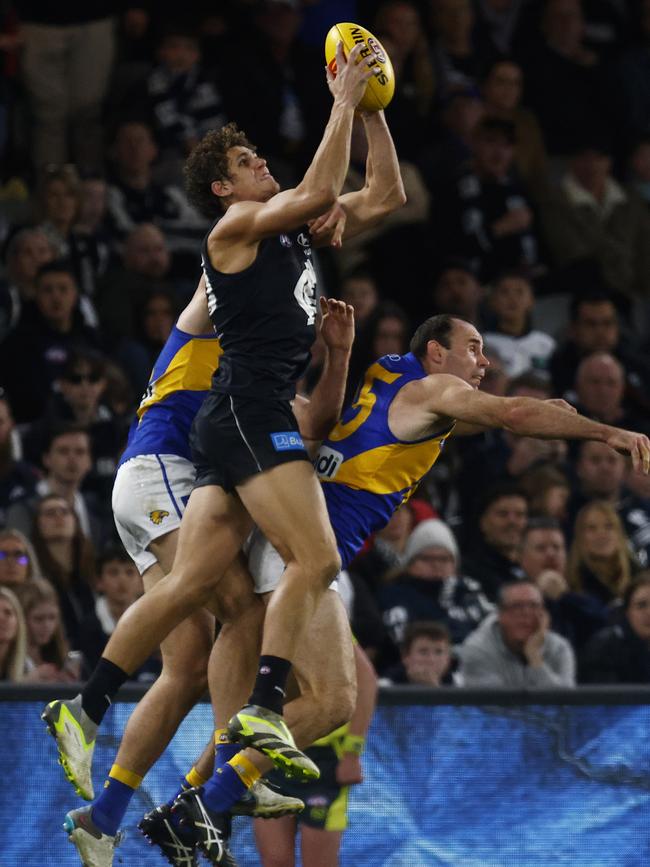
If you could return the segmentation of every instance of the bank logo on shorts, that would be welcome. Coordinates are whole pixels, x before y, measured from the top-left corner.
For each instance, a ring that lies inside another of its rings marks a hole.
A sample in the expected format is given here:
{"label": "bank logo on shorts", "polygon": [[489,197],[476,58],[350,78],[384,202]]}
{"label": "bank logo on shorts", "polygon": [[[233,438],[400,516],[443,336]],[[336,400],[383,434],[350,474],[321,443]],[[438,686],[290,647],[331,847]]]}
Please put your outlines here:
{"label": "bank logo on shorts", "polygon": [[322,478],[330,480],[334,478],[344,460],[343,454],[327,446],[322,445],[315,460],[315,467],[317,475]]}
{"label": "bank logo on shorts", "polygon": [[304,450],[305,448],[304,443],[300,434],[296,432],[289,431],[287,432],[279,432],[270,434],[274,449],[279,452],[281,451],[294,450]]}
{"label": "bank logo on shorts", "polygon": [[149,517],[152,522],[157,525],[160,525],[164,519],[169,516],[169,512],[164,510],[154,510],[149,513]]}

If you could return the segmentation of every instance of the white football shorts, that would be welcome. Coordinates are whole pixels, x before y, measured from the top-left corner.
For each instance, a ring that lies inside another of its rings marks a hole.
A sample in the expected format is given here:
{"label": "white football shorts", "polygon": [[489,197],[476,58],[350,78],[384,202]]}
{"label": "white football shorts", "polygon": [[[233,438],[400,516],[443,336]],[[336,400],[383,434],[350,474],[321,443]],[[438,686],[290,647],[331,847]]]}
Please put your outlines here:
{"label": "white football shorts", "polygon": [[[285,568],[285,564],[279,554],[258,528],[254,528],[244,545],[243,552],[247,559],[249,571],[253,578],[255,592],[261,594],[272,592],[277,587]],[[329,585],[332,590],[338,590],[337,578]]]}
{"label": "white football shorts", "polygon": [[148,549],[149,544],[157,538],[178,529],[195,480],[195,468],[191,461],[176,455],[141,455],[130,459],[118,469],[112,492],[112,507],[116,526],[124,547],[141,574],[158,561]]}

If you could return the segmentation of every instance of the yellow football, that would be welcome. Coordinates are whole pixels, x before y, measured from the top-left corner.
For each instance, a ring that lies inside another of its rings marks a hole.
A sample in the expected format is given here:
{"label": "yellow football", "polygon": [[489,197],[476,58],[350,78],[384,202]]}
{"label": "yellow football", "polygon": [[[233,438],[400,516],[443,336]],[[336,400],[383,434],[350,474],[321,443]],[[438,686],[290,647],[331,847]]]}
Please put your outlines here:
{"label": "yellow football", "polygon": [[370,111],[377,111],[385,108],[390,102],[394,93],[395,82],[392,64],[387,53],[378,39],[362,26],[352,23],[338,23],[331,28],[327,35],[325,43],[325,55],[328,68],[336,76],[336,49],[338,42],[342,41],[346,57],[357,43],[365,43],[361,53],[362,58],[372,58],[374,75],[368,82],[365,93],[358,105],[359,110]]}

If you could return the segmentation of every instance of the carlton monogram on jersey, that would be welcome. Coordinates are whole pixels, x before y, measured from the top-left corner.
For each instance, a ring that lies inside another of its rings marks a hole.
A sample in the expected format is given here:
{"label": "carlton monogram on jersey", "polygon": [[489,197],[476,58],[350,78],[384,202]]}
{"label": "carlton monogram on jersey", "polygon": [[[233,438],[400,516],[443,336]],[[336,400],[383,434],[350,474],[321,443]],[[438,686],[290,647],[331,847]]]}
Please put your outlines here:
{"label": "carlton monogram on jersey", "polygon": [[206,236],[202,253],[209,313],[222,346],[223,354],[212,384],[216,392],[244,397],[289,400],[295,396],[295,384],[307,367],[310,356],[309,351],[315,337],[316,295],[317,277],[311,258],[310,236],[306,226],[296,231],[265,239],[260,242],[255,260],[248,268],[233,274],[220,273],[210,262]]}
{"label": "carlton monogram on jersey", "polygon": [[435,462],[453,425],[429,437],[411,442],[402,441],[393,435],[388,424],[388,416],[391,403],[401,388],[411,381],[425,377],[426,373],[418,359],[412,353],[402,356],[392,355],[381,358],[367,370],[356,400],[345,412],[320,449],[315,462],[315,468],[322,483],[331,522],[337,538],[344,567],[348,565],[372,532],[386,525],[394,511],[411,496],[419,482]]}

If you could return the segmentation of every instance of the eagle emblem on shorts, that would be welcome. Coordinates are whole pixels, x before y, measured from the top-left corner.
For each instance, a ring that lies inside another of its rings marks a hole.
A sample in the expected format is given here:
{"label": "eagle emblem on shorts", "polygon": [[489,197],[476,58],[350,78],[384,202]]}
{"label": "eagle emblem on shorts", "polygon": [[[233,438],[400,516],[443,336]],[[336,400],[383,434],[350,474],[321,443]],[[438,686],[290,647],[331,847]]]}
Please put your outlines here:
{"label": "eagle emblem on shorts", "polygon": [[157,525],[161,524],[164,519],[169,516],[169,512],[164,510],[155,510],[149,513],[149,517],[152,522]]}

